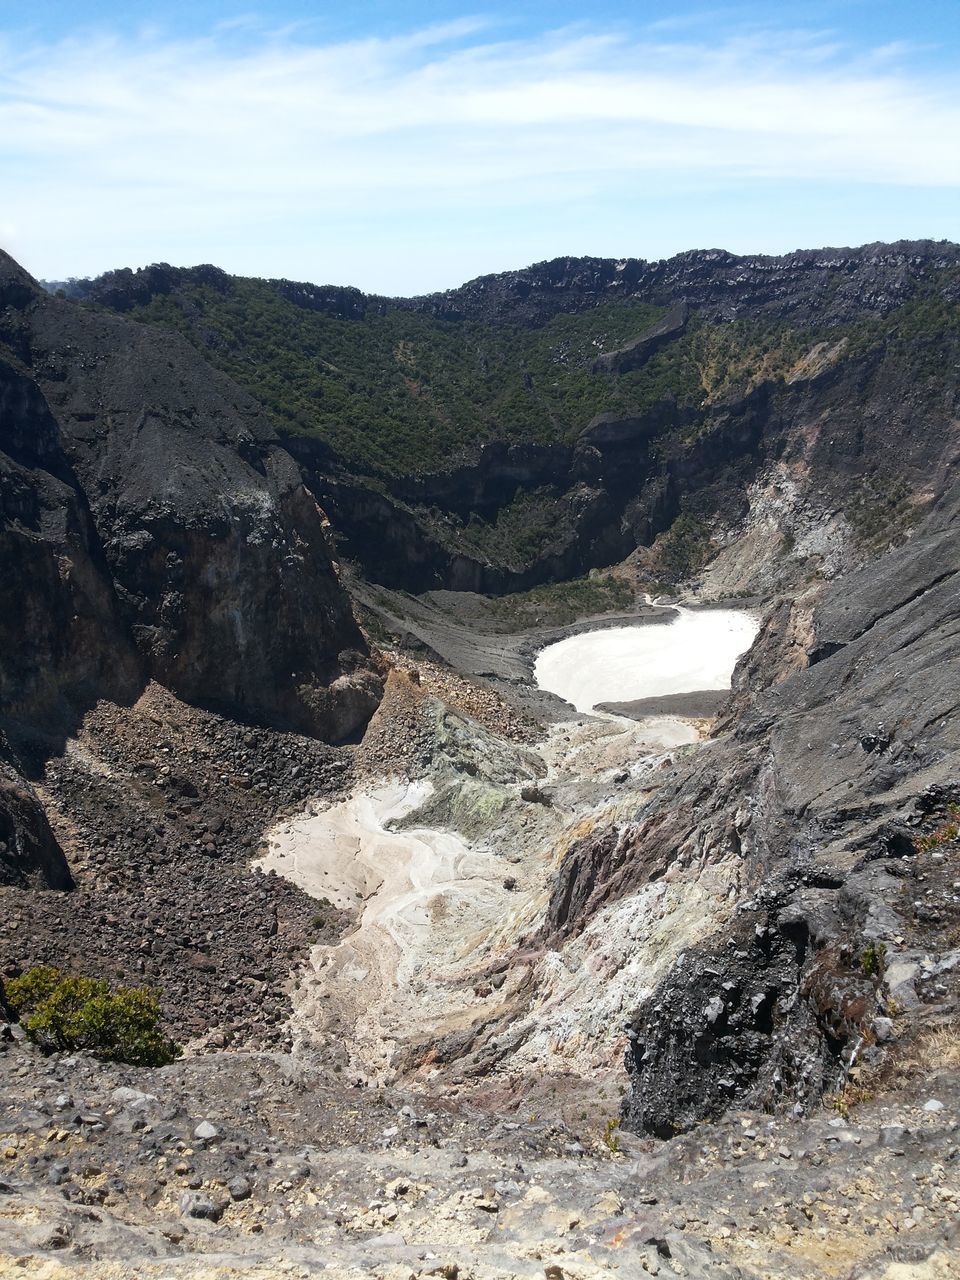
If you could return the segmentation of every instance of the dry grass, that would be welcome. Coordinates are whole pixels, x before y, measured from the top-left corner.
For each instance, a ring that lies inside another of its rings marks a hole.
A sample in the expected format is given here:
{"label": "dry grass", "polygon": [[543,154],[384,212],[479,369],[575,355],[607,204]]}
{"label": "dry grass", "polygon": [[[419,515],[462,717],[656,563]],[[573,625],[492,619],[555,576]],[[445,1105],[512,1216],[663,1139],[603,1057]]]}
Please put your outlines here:
{"label": "dry grass", "polygon": [[897,1073],[904,1076],[929,1075],[937,1072],[960,1070],[960,1019],[932,1027],[920,1033],[907,1048],[905,1054],[897,1059],[896,1065]]}
{"label": "dry grass", "polygon": [[881,1066],[868,1070],[859,1070],[838,1097],[848,1107],[900,1089],[920,1078],[926,1079],[943,1072],[960,1071],[960,1019],[941,1020],[921,1029],[911,1038],[904,1037],[887,1055]]}
{"label": "dry grass", "polygon": [[960,835],[960,806],[951,803],[947,808],[947,817],[934,831],[920,838],[916,842],[917,852],[924,853],[937,848],[942,845],[956,841]]}

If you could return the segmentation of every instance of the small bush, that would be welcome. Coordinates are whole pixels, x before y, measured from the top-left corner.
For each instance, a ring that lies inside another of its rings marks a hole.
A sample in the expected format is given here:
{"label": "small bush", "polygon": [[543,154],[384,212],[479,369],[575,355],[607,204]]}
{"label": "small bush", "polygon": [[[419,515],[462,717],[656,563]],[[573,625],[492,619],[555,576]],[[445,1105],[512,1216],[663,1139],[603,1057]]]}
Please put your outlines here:
{"label": "small bush", "polygon": [[872,1101],[875,1095],[871,1090],[855,1081],[847,1081],[843,1085],[839,1093],[825,1100],[836,1113],[846,1120],[854,1108]]}
{"label": "small bush", "polygon": [[864,949],[861,956],[861,969],[866,976],[881,976],[884,971],[886,955],[886,945],[882,942],[871,940]]}
{"label": "small bush", "polygon": [[620,1120],[612,1118],[606,1121],[603,1132],[601,1134],[601,1140],[610,1152],[615,1154],[620,1152],[621,1148],[620,1137],[618,1131],[620,1127]]}
{"label": "small bush", "polygon": [[147,989],[120,987],[114,992],[106,981],[69,975],[49,966],[38,966],[5,984],[5,999],[31,1039],[47,1052],[86,1050],[105,1060],[144,1066],[161,1066],[173,1061],[181,1050],[161,1032],[159,999]]}

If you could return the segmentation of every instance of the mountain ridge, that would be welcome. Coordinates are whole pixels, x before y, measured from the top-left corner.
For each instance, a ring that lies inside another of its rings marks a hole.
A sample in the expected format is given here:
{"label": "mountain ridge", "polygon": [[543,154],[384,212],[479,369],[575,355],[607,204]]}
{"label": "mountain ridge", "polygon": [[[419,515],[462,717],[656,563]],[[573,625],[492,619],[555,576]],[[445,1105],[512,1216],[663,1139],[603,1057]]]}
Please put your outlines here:
{"label": "mountain ridge", "polygon": [[[307,308],[328,305],[344,313],[355,312],[368,300],[377,310],[390,306],[439,307],[446,301],[507,285],[523,290],[538,277],[547,280],[593,276],[622,288],[625,284],[681,276],[683,268],[774,273],[787,270],[848,270],[855,265],[868,265],[881,270],[926,264],[936,269],[960,263],[960,243],[947,240],[876,241],[857,246],[827,246],[817,249],[799,249],[783,254],[736,254],[723,249],[689,249],[661,259],[601,257],[586,255],[549,258],[519,268],[482,274],[447,289],[406,296],[369,293],[349,285],[322,284],[281,277],[245,277],[208,263],[183,268],[160,262],[139,268],[116,268],[93,277],[38,281],[49,291],[64,289],[70,296],[95,298],[112,292],[116,301],[148,297],[157,292],[168,291],[171,282],[189,277],[223,287],[232,279],[255,279],[288,293]],[[356,299],[355,307],[344,306],[348,299]]]}
{"label": "mountain ridge", "polygon": [[[634,553],[651,560],[650,581],[671,580],[671,558],[656,551],[657,539],[680,540],[674,526],[699,530],[694,541],[717,546],[746,508],[751,477],[839,408],[851,422],[842,467],[861,466],[878,492],[905,484],[881,420],[895,421],[910,454],[923,453],[927,422],[941,438],[952,411],[960,330],[960,246],[921,241],[804,251],[778,258],[696,250],[657,263],[569,257],[471,281],[456,290],[412,300],[367,299],[357,291],[236,278],[211,268],[117,272],[83,286],[88,300],[177,331],[262,401],[339,533],[342,554],[357,561],[363,573],[387,585],[509,591],[588,572]],[[816,501],[825,507],[834,478],[818,465],[808,479]],[[733,469],[730,482],[711,492],[718,448]],[[657,333],[672,308],[685,308],[685,323]]]}

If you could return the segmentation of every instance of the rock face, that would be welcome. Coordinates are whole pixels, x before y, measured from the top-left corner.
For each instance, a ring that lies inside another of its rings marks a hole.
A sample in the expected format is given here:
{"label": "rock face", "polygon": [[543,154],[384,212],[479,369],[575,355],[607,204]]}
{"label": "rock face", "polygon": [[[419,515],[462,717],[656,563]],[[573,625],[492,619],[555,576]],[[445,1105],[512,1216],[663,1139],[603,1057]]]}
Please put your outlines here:
{"label": "rock face", "polygon": [[916,275],[955,265],[960,257],[958,245],[946,242],[904,241],[845,248],[806,250],[779,257],[764,255],[738,256],[722,250],[694,250],[652,263],[641,259],[559,258],[513,272],[481,277],[458,288],[412,301],[409,305],[442,316],[475,320],[503,319],[536,325],[559,313],[592,308],[601,300],[638,296],[660,305],[673,306],[680,300],[715,317],[726,318],[748,313],[782,314],[785,309],[801,323],[815,317],[830,324],[857,316],[865,309],[885,313],[912,294]]}
{"label": "rock face", "polygon": [[505,472],[524,466],[525,484],[515,479],[511,497],[542,477],[542,489],[553,506],[554,528],[549,544],[532,560],[508,554],[493,559],[463,542],[459,526],[434,500],[433,482],[444,493],[441,501],[459,513],[479,509],[495,518],[500,503],[508,502],[506,476],[484,450],[483,461],[460,472],[418,477],[399,487],[422,495],[418,502],[401,498],[360,477],[319,470],[313,441],[290,440],[287,445],[302,464],[308,485],[314,487],[347,554],[359,562],[366,579],[416,592],[445,589],[495,594],[526,589],[543,582],[580,576],[597,564],[608,564],[627,555],[636,544],[622,524],[619,508],[601,486],[575,480],[571,450],[515,451],[530,456],[527,464],[513,463]]}
{"label": "rock face", "polygon": [[10,259],[0,254],[0,728],[12,745],[0,763],[0,884],[71,887],[66,861],[23,770],[57,749],[99,698],[130,704],[151,678],[197,704],[221,706],[234,714],[336,740],[357,732],[377,705],[382,683],[332,567],[323,516],[291,457],[281,448],[256,404],[176,337],[49,297]]}
{"label": "rock face", "polygon": [[0,760],[0,885],[66,890],[72,888],[73,882],[64,854],[52,832],[42,807],[34,791],[13,767]]}
{"label": "rock face", "polygon": [[3,568],[0,585],[0,701],[5,717],[26,726],[42,724],[52,731],[71,716],[72,710],[101,695],[123,698],[136,686],[139,672],[135,651],[120,619],[117,599],[82,489],[62,447],[58,426],[42,393],[26,371],[0,355],[0,558]]}
{"label": "rock face", "polygon": [[323,515],[253,400],[206,364],[190,346],[171,335],[47,296],[6,257],[0,261],[0,335],[10,356],[1,367],[5,583],[29,584],[27,618],[33,644],[15,666],[5,654],[0,680],[5,715],[44,723],[55,704],[86,705],[97,696],[121,697],[152,677],[188,699],[339,740],[364,724],[378,701],[380,682],[331,563]]}
{"label": "rock face", "polygon": [[557,879],[547,917],[546,936],[554,946],[580,933],[595,914],[658,880],[694,880],[722,862],[739,888],[734,902],[697,946],[684,951],[650,994],[639,993],[626,1059],[633,1085],[622,1112],[630,1127],[665,1136],[734,1105],[803,1104],[841,1087],[850,1066],[882,1035],[882,966],[867,959],[881,947],[885,965],[919,968],[929,921],[950,931],[949,885],[944,907],[931,866],[923,899],[914,900],[904,880],[919,850],[918,837],[960,792],[960,691],[954,670],[960,643],[960,487],[954,487],[911,541],[830,588],[805,622],[790,605],[773,612],[767,630],[740,667],[725,728],[708,747],[674,770],[632,823],[600,830],[573,847]]}

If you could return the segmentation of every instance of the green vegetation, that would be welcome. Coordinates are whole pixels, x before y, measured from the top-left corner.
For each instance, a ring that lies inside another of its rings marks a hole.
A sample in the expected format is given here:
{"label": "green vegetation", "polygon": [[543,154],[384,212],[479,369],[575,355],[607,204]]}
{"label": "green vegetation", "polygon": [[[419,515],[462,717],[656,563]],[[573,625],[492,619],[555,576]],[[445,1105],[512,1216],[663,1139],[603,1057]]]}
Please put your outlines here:
{"label": "green vegetation", "polygon": [[886,961],[886,944],[871,939],[862,952],[860,963],[863,973],[868,976],[878,977],[883,974]]}
{"label": "green vegetation", "polygon": [[620,1124],[620,1119],[611,1118],[606,1121],[604,1128],[601,1134],[601,1141],[606,1148],[613,1154],[619,1153],[621,1149],[621,1142],[619,1134]]}
{"label": "green vegetation", "polygon": [[860,488],[845,507],[844,514],[862,544],[869,549],[877,549],[888,543],[898,542],[920,518],[926,509],[923,503],[916,500],[908,485],[901,479],[892,478],[886,481],[873,477],[864,480]]}
{"label": "green vegetation", "polygon": [[546,442],[571,439],[596,412],[625,403],[615,381],[589,373],[596,355],[636,337],[663,314],[663,309],[636,303],[607,303],[583,315],[560,315],[538,331],[510,325],[494,327],[442,319],[400,308],[358,319],[340,319],[296,305],[267,281],[237,278],[228,292],[184,281],[175,295],[159,295],[131,314],[179,330],[211,360],[263,402],[282,431],[319,436],[350,463],[387,473],[428,471],[450,461],[481,442],[496,440]]}
{"label": "green vegetation", "polygon": [[689,578],[701,569],[709,557],[711,542],[709,525],[689,513],[685,512],[679,515],[669,530],[658,539],[656,546],[662,570],[678,581]]}
{"label": "green vegetation", "polygon": [[635,593],[628,583],[612,576],[595,576],[535,587],[525,592],[508,594],[489,601],[488,612],[497,629],[518,630],[534,626],[565,626],[584,618],[604,613],[628,610],[635,605]]}
{"label": "green vegetation", "polygon": [[539,328],[448,320],[398,308],[356,319],[339,319],[295,304],[268,281],[235,279],[227,292],[184,280],[175,294],[159,295],[132,313],[138,318],[177,329],[266,406],[281,431],[319,436],[349,463],[384,474],[428,471],[452,462],[485,441],[570,442],[595,414],[606,411],[636,412],[651,408],[668,395],[693,406],[784,372],[820,337],[819,333],[741,322],[717,326],[694,318],[684,336],[657,352],[642,368],[619,376],[591,373],[596,356],[638,337],[664,314],[663,309],[632,301],[606,302],[582,313],[557,316]]}
{"label": "green vegetation", "polygon": [[181,1052],[161,1031],[159,1001],[154,993],[145,989],[120,987],[113,992],[106,981],[73,976],[48,966],[38,966],[4,984],[4,995],[11,1012],[20,1019],[29,1037],[47,1051],[86,1050],[105,1060],[145,1066],[161,1066],[173,1061]]}
{"label": "green vegetation", "polygon": [[957,272],[935,272],[918,287],[914,296],[884,319],[875,317],[863,322],[853,331],[852,354],[856,354],[882,343],[886,356],[907,369],[919,380],[951,381],[955,386],[957,378],[957,345],[960,340],[960,304],[957,293]]}
{"label": "green vegetation", "polygon": [[844,1082],[839,1094],[824,1099],[839,1116],[847,1119],[854,1108],[872,1101],[874,1093],[863,1085],[857,1083],[855,1078]]}
{"label": "green vegetation", "polygon": [[[264,404],[281,432],[314,436],[326,442],[346,462],[372,475],[408,474],[433,471],[468,456],[484,441],[567,443],[599,412],[642,413],[671,396],[680,407],[695,408],[747,392],[760,383],[797,376],[875,351],[921,380],[956,378],[956,349],[960,336],[960,306],[956,301],[956,271],[932,272],[908,301],[885,317],[870,312],[854,324],[800,325],[762,316],[717,324],[694,314],[682,336],[666,344],[639,369],[617,375],[591,372],[596,357],[640,337],[666,310],[631,299],[603,302],[579,313],[558,315],[538,327],[439,317],[391,303],[371,301],[366,315],[338,318],[297,299],[275,281],[233,278],[220,288],[185,274],[170,294],[159,294],[131,314],[176,329]],[[667,435],[662,447],[673,452],[686,450],[704,428],[701,420]]]}
{"label": "green vegetation", "polygon": [[512,501],[498,509],[495,520],[491,523],[472,515],[460,531],[460,541],[491,561],[510,563],[520,567],[532,561],[554,541],[565,528],[573,523],[566,507],[550,489],[542,489],[525,493],[518,490]]}

